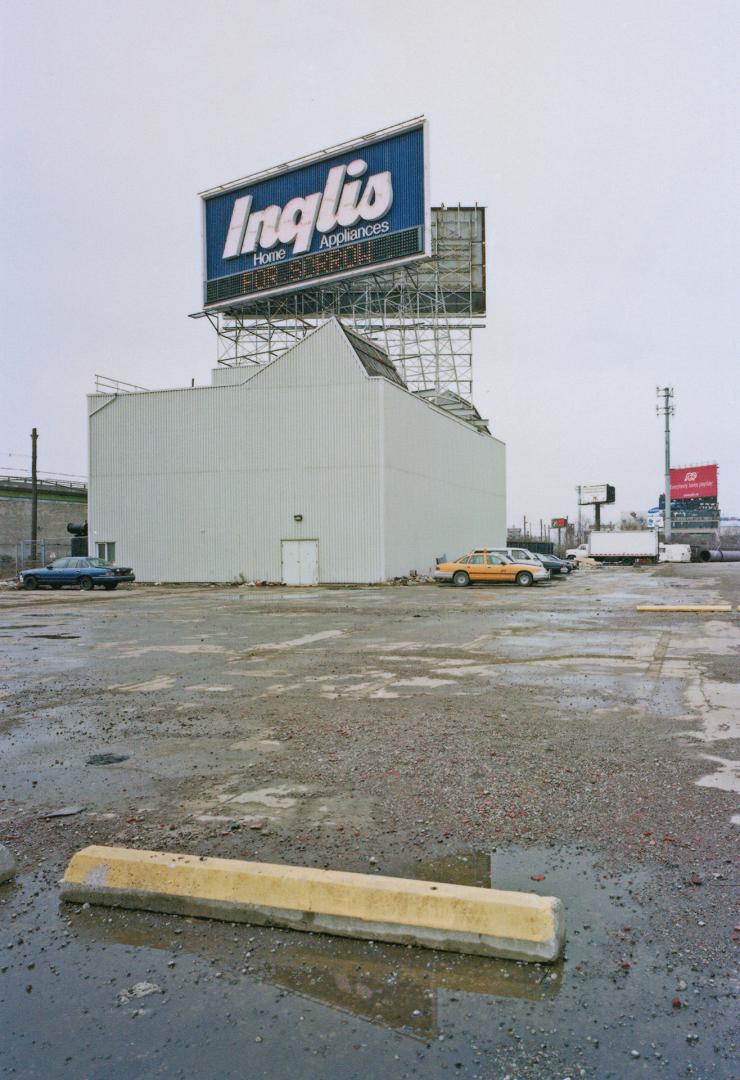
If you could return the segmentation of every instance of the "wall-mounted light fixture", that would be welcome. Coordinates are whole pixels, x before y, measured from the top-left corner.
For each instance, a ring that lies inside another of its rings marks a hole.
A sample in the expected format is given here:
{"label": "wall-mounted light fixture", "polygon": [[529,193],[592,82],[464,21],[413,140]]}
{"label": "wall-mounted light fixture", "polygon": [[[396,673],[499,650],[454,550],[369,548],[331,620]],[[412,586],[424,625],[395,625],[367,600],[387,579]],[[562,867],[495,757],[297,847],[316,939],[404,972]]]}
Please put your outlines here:
{"label": "wall-mounted light fixture", "polygon": [[295,514],[294,517],[294,521],[299,522],[303,521],[303,515],[301,514]]}

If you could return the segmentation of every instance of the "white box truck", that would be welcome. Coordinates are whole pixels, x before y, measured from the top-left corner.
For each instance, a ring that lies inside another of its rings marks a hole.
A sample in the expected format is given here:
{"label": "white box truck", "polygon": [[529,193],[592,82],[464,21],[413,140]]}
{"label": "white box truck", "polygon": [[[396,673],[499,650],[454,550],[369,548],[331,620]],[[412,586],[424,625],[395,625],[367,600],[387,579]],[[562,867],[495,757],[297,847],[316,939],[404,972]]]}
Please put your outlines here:
{"label": "white box truck", "polygon": [[659,552],[658,541],[658,532],[654,530],[619,530],[609,531],[591,532],[588,543],[566,551],[566,557],[579,558],[593,558],[599,561],[617,563],[632,563],[638,560],[657,561]]}

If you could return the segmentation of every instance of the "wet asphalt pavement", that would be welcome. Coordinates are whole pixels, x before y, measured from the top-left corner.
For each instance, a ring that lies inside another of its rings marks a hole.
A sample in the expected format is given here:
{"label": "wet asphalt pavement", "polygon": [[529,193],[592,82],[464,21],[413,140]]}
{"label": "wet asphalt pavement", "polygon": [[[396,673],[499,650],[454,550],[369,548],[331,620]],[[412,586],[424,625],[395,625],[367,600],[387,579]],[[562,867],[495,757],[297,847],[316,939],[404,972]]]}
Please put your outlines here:
{"label": "wet asphalt pavement", "polygon": [[[585,571],[541,587],[330,589],[135,588],[106,594],[0,592],[0,839],[19,859],[19,877],[0,888],[0,1075],[49,1078],[246,1077],[332,1079],[401,1077],[521,1078],[735,1077],[734,881],[739,615],[636,614],[637,603],[740,602],[740,564]],[[321,866],[534,891],[563,897],[567,914],[566,958],[556,966],[530,965],[277,930],[58,903],[58,883],[70,854],[91,842]]]}

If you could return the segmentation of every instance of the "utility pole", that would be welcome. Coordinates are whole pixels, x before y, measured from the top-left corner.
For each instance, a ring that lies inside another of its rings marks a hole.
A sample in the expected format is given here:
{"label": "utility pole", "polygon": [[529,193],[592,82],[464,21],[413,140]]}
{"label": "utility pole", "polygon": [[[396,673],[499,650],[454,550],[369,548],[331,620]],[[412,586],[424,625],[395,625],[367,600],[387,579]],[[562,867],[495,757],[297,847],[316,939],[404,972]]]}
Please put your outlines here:
{"label": "utility pole", "polygon": [[656,392],[659,400],[656,410],[658,416],[665,415],[665,479],[664,539],[667,544],[671,539],[671,495],[670,472],[670,418],[675,412],[673,401],[674,392],[672,387],[667,386],[663,387],[656,387]]}
{"label": "utility pole", "polygon": [[38,507],[37,472],[37,443],[38,435],[37,430],[34,426],[31,433],[32,447],[31,480],[31,557],[34,564],[37,560]]}

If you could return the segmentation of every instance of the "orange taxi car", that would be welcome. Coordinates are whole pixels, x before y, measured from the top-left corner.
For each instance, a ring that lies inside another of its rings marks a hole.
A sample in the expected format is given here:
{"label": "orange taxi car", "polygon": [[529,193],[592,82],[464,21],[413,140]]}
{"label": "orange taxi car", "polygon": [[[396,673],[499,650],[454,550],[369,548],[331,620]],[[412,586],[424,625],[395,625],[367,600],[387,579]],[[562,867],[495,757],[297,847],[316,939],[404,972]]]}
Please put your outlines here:
{"label": "orange taxi car", "polygon": [[449,562],[442,562],[438,564],[434,573],[435,580],[439,582],[450,582],[457,586],[468,586],[475,582],[513,582],[522,586],[531,586],[537,581],[549,579],[550,573],[541,564],[521,563],[487,549],[477,549]]}

